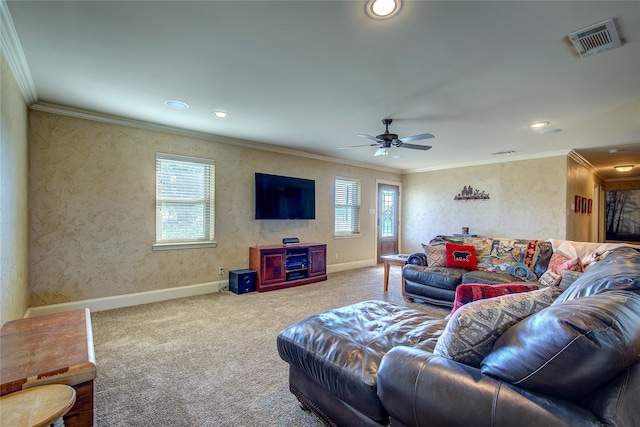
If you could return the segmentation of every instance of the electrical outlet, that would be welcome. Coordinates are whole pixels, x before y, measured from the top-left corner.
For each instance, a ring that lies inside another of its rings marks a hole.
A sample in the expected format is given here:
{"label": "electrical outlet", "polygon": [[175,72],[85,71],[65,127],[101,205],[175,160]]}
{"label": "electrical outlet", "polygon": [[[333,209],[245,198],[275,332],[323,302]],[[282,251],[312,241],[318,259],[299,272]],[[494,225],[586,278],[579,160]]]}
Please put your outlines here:
{"label": "electrical outlet", "polygon": [[339,256],[337,252],[335,254],[335,259],[338,260],[339,258]]}
{"label": "electrical outlet", "polygon": [[224,273],[224,267],[219,267],[218,271],[219,275],[223,275]]}

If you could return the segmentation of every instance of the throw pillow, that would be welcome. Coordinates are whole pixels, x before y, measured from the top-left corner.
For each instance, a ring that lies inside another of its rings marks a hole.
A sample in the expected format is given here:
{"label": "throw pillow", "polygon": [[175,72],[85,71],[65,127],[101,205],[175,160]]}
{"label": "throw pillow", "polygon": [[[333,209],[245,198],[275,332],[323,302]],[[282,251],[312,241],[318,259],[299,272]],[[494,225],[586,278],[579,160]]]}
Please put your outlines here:
{"label": "throw pillow", "polygon": [[557,274],[562,274],[562,272],[566,270],[579,272],[583,272],[584,268],[580,258],[576,258],[565,262],[560,266],[560,272]]}
{"label": "throw pillow", "polygon": [[427,258],[427,265],[430,267],[446,267],[446,251],[444,245],[431,246],[431,245],[422,244],[423,249]]}
{"label": "throw pillow", "polygon": [[540,283],[546,286],[557,286],[561,282],[562,276],[557,274],[550,269],[548,269],[539,279]]}
{"label": "throw pillow", "polygon": [[454,304],[451,314],[452,314],[461,307],[466,304],[483,299],[492,298],[504,295],[531,291],[540,289],[536,284],[501,284],[497,285],[481,284],[473,284],[461,284],[456,289]]}
{"label": "throw pillow", "polygon": [[558,252],[554,252],[551,257],[549,263],[547,272],[549,270],[550,270],[556,274],[561,275],[561,271],[560,267],[566,262],[571,260]]}
{"label": "throw pillow", "polygon": [[450,243],[445,244],[446,258],[446,268],[461,268],[469,270],[477,270],[477,263],[474,246],[468,245],[462,245]]}
{"label": "throw pillow", "polygon": [[442,334],[436,343],[433,353],[479,369],[483,359],[491,350],[496,340],[514,324],[550,305],[552,294],[551,287],[540,290],[502,296],[473,302],[463,306],[452,314]]}
{"label": "throw pillow", "polygon": [[523,320],[504,333],[496,342],[492,350],[481,363],[482,373],[536,392],[564,398],[577,399],[590,393],[603,385],[631,365],[639,360],[640,328],[635,326],[640,307],[640,296],[627,291],[612,290],[605,292],[562,302],[557,301],[549,307]]}
{"label": "throw pillow", "polygon": [[513,263],[508,267],[506,271],[514,275],[519,277],[524,280],[528,281],[532,280],[536,278],[533,272],[523,263]]}
{"label": "throw pillow", "polygon": [[533,270],[535,264],[540,253],[540,249],[538,244],[538,240],[529,240],[527,244],[527,248],[525,253],[523,262],[529,269]]}

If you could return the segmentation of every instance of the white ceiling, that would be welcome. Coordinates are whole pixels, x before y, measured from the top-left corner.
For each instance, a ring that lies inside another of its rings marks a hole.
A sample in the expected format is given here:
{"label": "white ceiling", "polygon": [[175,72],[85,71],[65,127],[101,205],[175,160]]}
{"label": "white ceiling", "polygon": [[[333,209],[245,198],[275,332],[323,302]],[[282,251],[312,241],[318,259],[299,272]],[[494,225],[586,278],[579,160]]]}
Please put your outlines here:
{"label": "white ceiling", "polygon": [[[365,1],[10,1],[5,2],[27,64],[36,106],[57,105],[255,143],[265,144],[402,171],[423,170],[563,154],[575,149],[589,161],[593,153],[609,153],[601,147],[621,147],[622,158],[640,164],[640,1],[405,1],[398,15],[388,20],[373,20],[365,14]],[[568,33],[614,17],[625,43],[619,48],[580,59],[566,37]],[[429,132],[436,138],[415,143],[434,146],[427,152],[393,147],[390,156],[373,157],[376,147],[341,148],[369,143],[359,133],[375,135],[383,132],[382,118],[394,118],[390,131],[402,137]],[[526,126],[534,120],[547,120],[558,133],[541,135]],[[163,102],[170,99],[186,102],[191,108],[181,111],[170,109]],[[227,110],[232,116],[223,120],[212,117],[212,110]],[[497,155],[491,154],[511,150],[516,153]]]}

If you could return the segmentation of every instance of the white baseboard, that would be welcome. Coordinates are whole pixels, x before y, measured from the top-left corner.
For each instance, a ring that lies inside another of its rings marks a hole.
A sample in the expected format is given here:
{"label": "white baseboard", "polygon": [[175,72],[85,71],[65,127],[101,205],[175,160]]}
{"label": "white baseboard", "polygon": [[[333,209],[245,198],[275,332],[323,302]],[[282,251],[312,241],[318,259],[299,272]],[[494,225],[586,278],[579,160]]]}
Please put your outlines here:
{"label": "white baseboard", "polygon": [[376,259],[370,259],[368,260],[364,260],[360,261],[329,265],[327,268],[327,273],[332,273],[354,269],[369,267],[377,265]]}
{"label": "white baseboard", "polygon": [[180,298],[217,292],[222,288],[229,285],[227,280],[224,281],[212,282],[151,291],[78,301],[35,307],[30,307],[24,317],[33,317],[70,310],[84,308],[88,308],[92,312],[107,310]]}
{"label": "white baseboard", "polygon": [[[34,317],[42,315],[83,308],[88,308],[92,312],[101,311],[169,300],[173,299],[206,294],[216,292],[228,285],[228,280],[212,282],[158,290],[92,299],[35,307],[30,307],[25,314],[25,317]],[[332,273],[354,269],[374,266],[377,264],[375,259],[329,265],[327,268],[327,273]]]}

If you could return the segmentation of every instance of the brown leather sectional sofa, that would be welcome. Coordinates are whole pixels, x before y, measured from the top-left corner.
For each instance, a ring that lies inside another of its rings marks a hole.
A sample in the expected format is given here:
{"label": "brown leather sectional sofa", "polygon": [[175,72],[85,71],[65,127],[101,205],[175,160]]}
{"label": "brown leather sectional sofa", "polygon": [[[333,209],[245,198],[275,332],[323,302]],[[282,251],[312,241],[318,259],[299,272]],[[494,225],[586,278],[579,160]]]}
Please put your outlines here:
{"label": "brown leather sectional sofa", "polygon": [[280,357],[289,363],[290,387],[303,406],[316,412],[328,425],[347,426],[427,426],[437,427],[498,426],[606,426],[627,427],[640,426],[640,265],[640,252],[631,248],[619,248],[590,267],[566,290],[549,305],[515,323],[500,335],[478,366],[471,366],[441,355],[436,349],[439,340],[449,329],[447,319],[436,319],[418,311],[381,301],[368,301],[312,316],[284,329],[276,339]]}

